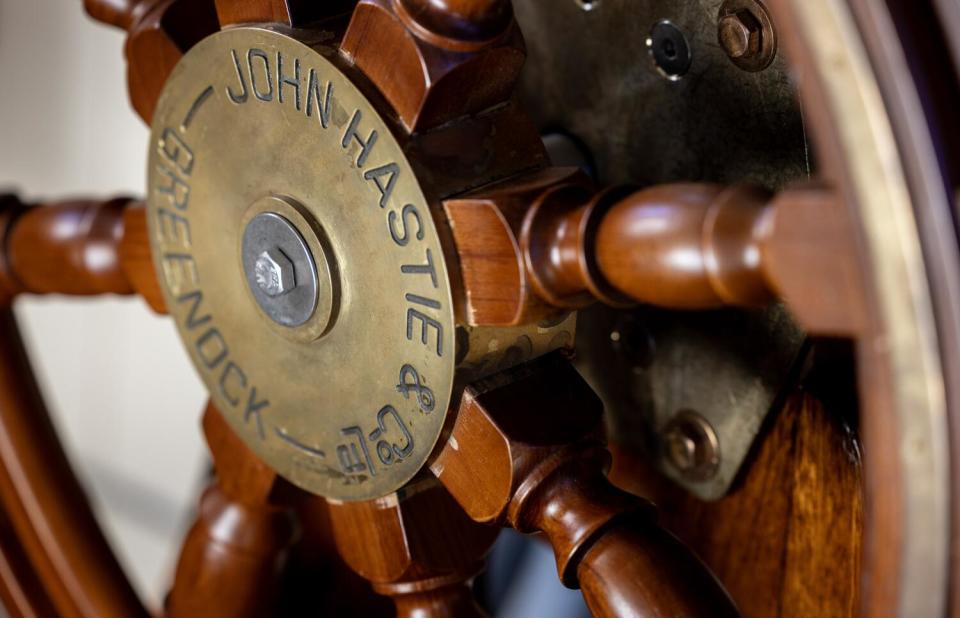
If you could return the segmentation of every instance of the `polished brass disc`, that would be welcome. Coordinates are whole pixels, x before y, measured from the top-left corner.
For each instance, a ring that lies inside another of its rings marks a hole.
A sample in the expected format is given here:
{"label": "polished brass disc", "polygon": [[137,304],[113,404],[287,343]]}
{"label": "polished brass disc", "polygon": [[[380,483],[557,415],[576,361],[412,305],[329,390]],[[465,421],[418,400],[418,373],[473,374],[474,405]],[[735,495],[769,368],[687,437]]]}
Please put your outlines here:
{"label": "polished brass disc", "polygon": [[[427,200],[402,149],[383,118],[337,66],[318,51],[286,35],[265,29],[235,28],[210,36],[188,52],[171,75],[156,108],[150,145],[148,209],[153,254],[170,313],[216,405],[251,449],[282,475],[307,490],[341,501],[380,497],[401,487],[422,468],[441,434],[453,388],[456,351],[452,299],[445,258]],[[263,212],[290,227],[287,240],[300,238],[303,244],[283,250],[260,246],[249,260],[243,257],[242,244],[246,225]],[[303,294],[310,318],[282,324],[264,309],[273,301],[292,304],[303,280],[316,286]],[[284,252],[301,251],[299,273]],[[250,287],[259,283],[270,298]]]}

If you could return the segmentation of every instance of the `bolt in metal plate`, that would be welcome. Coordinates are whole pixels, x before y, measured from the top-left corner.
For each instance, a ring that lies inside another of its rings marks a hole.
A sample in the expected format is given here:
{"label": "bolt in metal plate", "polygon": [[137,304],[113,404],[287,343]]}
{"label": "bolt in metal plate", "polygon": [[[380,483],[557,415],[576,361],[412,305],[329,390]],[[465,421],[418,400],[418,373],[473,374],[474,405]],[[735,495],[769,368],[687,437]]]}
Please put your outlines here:
{"label": "bolt in metal plate", "polygon": [[[612,438],[622,445],[647,451],[652,459],[658,462],[663,473],[702,499],[715,500],[727,494],[749,452],[762,423],[784,389],[792,385],[791,378],[800,359],[805,335],[781,306],[749,311],[736,309],[699,312],[692,316],[676,316],[676,312],[643,306],[628,313],[595,306],[579,313],[578,367],[607,405]],[[683,448],[689,446],[677,437],[691,437],[689,466],[684,464]]]}
{"label": "bolt in metal plate", "polygon": [[[731,62],[744,71],[753,72],[762,71],[771,65],[777,53],[777,40],[773,22],[763,3],[757,0],[725,0],[718,11],[718,42],[726,51]],[[732,45],[729,39],[731,20],[739,22],[744,30],[752,32],[751,36],[756,42],[755,46],[748,44],[742,50],[736,45]]]}

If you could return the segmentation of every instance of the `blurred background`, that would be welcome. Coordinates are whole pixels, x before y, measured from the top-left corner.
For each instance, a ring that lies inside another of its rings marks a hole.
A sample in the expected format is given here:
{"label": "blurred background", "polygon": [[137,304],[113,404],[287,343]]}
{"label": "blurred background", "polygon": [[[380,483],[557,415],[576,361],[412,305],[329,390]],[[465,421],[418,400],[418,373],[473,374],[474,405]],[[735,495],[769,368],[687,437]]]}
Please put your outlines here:
{"label": "blurred background", "polygon": [[[139,591],[150,603],[159,603],[177,557],[178,544],[191,517],[207,464],[198,424],[206,396],[169,320],[154,316],[140,299],[101,298],[90,300],[27,297],[15,306],[44,392],[66,448],[97,507],[110,540]],[[148,130],[127,104],[122,32],[92,22],[85,16],[80,0],[0,0],[0,157],[0,191],[15,191],[25,200],[36,201],[77,196],[142,195],[145,182],[145,150]]]}
{"label": "blurred background", "polygon": [[[94,299],[24,298],[15,308],[49,407],[67,451],[98,512],[108,538],[143,599],[156,608],[168,588],[182,538],[190,523],[209,465],[199,426],[206,395],[182,348],[171,321],[156,316],[137,298],[100,298]],[[142,195],[145,182],[147,129],[128,105],[123,54],[124,33],[88,20],[79,0],[0,1],[0,192],[15,192],[25,201],[35,202],[81,196]],[[558,583],[552,553],[546,544],[506,532],[490,557],[491,572],[480,583],[478,592],[497,616],[560,618],[587,615],[578,592],[566,590]]]}

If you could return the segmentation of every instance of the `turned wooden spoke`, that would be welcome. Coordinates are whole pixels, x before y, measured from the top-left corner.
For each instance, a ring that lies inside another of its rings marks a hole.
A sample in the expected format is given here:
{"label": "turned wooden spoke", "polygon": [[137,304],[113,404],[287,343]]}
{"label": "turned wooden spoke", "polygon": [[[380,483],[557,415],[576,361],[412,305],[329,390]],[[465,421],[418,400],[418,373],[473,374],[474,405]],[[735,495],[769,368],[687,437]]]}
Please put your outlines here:
{"label": "turned wooden spoke", "polygon": [[[4,590],[18,598],[17,607],[27,607],[38,615],[51,615],[45,609],[52,605],[60,616],[108,616],[125,617],[146,615],[97,525],[96,519],[60,445],[34,379],[11,310],[0,308],[0,502],[18,541],[15,553],[8,553],[9,539],[2,539],[5,561],[26,557],[19,572],[0,567]],[[33,577],[43,585],[38,591]]]}
{"label": "turned wooden spoke", "polygon": [[167,611],[170,616],[251,617],[268,615],[276,603],[282,569],[289,550],[297,538],[298,526],[294,509],[289,505],[292,489],[247,448],[211,403],[207,408],[203,420],[204,433],[214,461],[216,477],[201,499],[197,519],[187,535],[177,566],[175,583],[167,601]]}
{"label": "turned wooden spoke", "polygon": [[399,618],[430,616],[438,618],[480,616],[485,615],[474,600],[470,582],[481,568],[483,559],[496,537],[498,530],[493,527],[480,525],[469,518],[444,488],[433,479],[426,479],[413,484],[402,492],[372,501],[348,503],[329,502],[330,514],[339,553],[351,568],[372,583],[375,591],[393,599]]}
{"label": "turned wooden spoke", "polygon": [[527,323],[563,309],[577,309],[598,300],[615,305],[641,302],[679,309],[705,309],[728,305],[750,307],[785,300],[806,327],[817,334],[851,335],[861,331],[865,314],[854,239],[845,211],[831,190],[812,186],[789,189],[776,195],[754,187],[687,184],[658,186],[638,191],[619,187],[595,194],[579,171],[551,168],[444,202],[457,245],[466,292],[468,321],[480,325]]}
{"label": "turned wooden spoke", "polygon": [[149,8],[153,3],[145,0],[84,0],[84,7],[88,14],[95,20],[123,29],[130,29],[143,12]]}
{"label": "turned wooden spoke", "polygon": [[559,575],[566,586],[581,587],[594,616],[657,615],[684,616],[736,616],[732,603],[704,565],[677,540],[656,524],[653,505],[613,487],[603,474],[610,457],[601,442],[602,403],[565,359],[553,355],[472,385],[466,391],[449,441],[430,468],[472,519],[482,522],[508,524],[522,532],[542,532],[554,549]]}
{"label": "turned wooden spoke", "polygon": [[151,259],[144,207],[128,198],[120,198],[104,202],[86,201],[73,201],[47,205],[26,206],[8,195],[0,200],[0,302],[7,303],[19,293],[85,295],[139,293],[159,314],[164,312],[164,304]]}
{"label": "turned wooden spoke", "polygon": [[216,8],[221,26],[245,23],[264,22],[277,22],[296,27],[300,27],[333,16],[349,12],[357,0],[327,0],[320,2],[313,0],[215,0]]}
{"label": "turned wooden spoke", "polygon": [[470,114],[481,112],[510,99],[525,57],[522,38],[512,18],[509,2],[487,0],[432,2],[417,0],[359,0],[341,45],[341,51],[372,81],[391,104],[408,131],[421,131]]}
{"label": "turned wooden spoke", "polygon": [[396,5],[398,13],[411,29],[427,37],[432,35],[459,42],[461,45],[467,42],[482,42],[489,41],[503,34],[509,26],[513,16],[510,0],[397,0]]}
{"label": "turned wooden spoke", "polygon": [[128,67],[127,76],[130,101],[136,111],[148,125],[151,121],[157,100],[168,76],[184,53],[197,42],[218,30],[217,15],[212,2],[192,0],[84,0],[86,10],[92,18],[128,31],[125,51]]}

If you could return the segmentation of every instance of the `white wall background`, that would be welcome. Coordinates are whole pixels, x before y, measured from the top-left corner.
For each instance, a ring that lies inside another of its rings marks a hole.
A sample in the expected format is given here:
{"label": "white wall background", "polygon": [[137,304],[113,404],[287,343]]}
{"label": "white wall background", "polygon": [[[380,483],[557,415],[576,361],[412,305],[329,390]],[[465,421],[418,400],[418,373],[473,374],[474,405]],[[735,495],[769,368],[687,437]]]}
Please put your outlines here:
{"label": "white wall background", "polygon": [[[16,309],[32,353],[32,359],[66,447],[89,492],[117,554],[146,601],[156,606],[167,588],[184,530],[192,517],[206,462],[198,421],[206,397],[168,318],[154,316],[140,299],[98,299],[32,298],[18,301]],[[80,0],[0,0],[0,191],[15,190],[23,199],[42,200],[79,196],[143,195],[148,130],[127,104],[122,32],[92,22],[85,16]]]}

